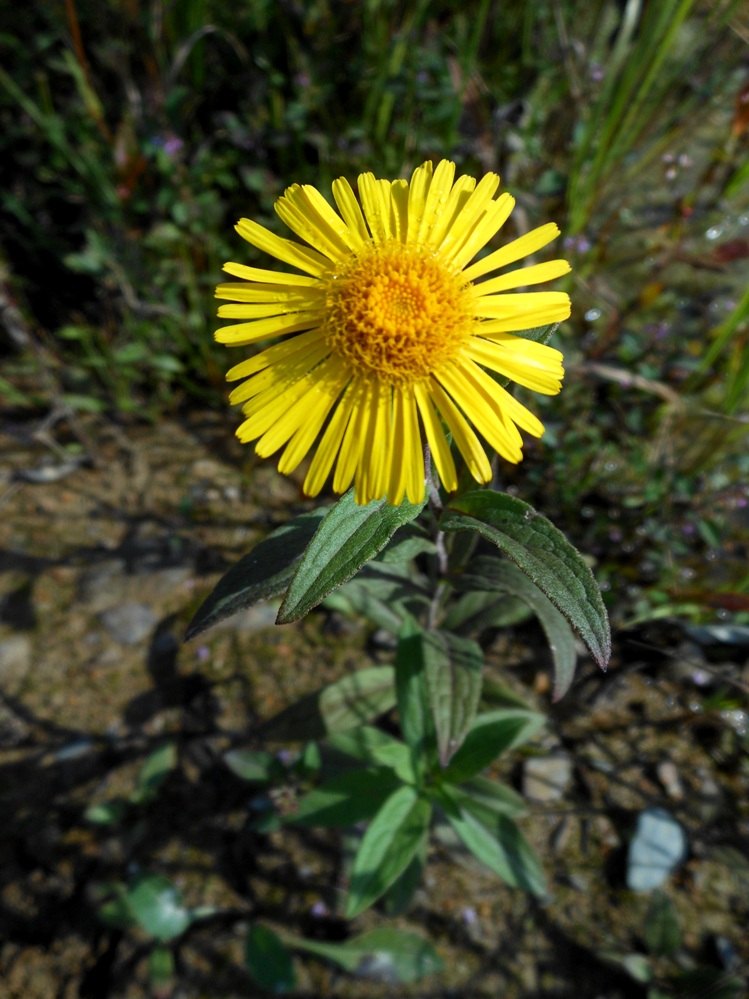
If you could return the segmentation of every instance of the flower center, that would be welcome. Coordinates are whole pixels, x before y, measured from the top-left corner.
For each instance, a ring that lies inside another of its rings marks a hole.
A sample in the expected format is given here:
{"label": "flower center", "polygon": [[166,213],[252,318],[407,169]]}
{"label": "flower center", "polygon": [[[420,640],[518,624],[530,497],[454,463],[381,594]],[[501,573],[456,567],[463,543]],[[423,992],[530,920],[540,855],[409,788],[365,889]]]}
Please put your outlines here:
{"label": "flower center", "polygon": [[423,247],[394,242],[373,246],[350,262],[344,271],[330,281],[327,298],[327,332],[330,346],[361,372],[372,372],[390,381],[411,382],[423,378],[445,361],[455,356],[471,331],[474,321],[466,289],[441,260]]}

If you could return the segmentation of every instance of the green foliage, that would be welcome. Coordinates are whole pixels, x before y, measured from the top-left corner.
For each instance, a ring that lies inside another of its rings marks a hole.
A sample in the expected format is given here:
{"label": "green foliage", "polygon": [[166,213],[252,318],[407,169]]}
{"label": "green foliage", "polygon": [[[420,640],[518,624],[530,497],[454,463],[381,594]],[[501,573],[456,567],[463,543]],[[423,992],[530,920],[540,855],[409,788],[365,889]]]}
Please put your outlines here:
{"label": "green foliage", "polygon": [[245,964],[254,981],[262,988],[274,994],[282,994],[295,988],[295,976],[292,957],[284,943],[274,932],[262,924],[254,924],[249,930],[245,943]]}
{"label": "green foliage", "polygon": [[[350,920],[382,898],[386,909],[401,911],[410,901],[426,862],[426,844],[433,816],[444,815],[460,841],[481,863],[512,886],[542,897],[546,890],[541,864],[514,821],[526,811],[518,794],[481,774],[501,755],[534,738],[544,723],[544,716],[516,706],[480,712],[484,659],[479,642],[436,626],[438,621],[494,623],[464,605],[466,597],[490,595],[494,604],[523,602],[537,615],[554,646],[557,697],[569,687],[576,663],[569,621],[605,666],[609,647],[608,623],[598,589],[585,562],[559,531],[522,501],[486,490],[459,495],[440,516],[419,517],[422,507],[405,503],[396,509],[379,502],[357,508],[350,492],[328,510],[302,553],[302,534],[292,535],[294,543],[277,545],[278,531],[224,576],[191,625],[191,634],[210,623],[218,608],[242,607],[264,595],[265,580],[288,581],[279,621],[295,619],[328,596],[327,606],[357,612],[398,635],[394,667],[371,667],[349,675],[297,702],[264,724],[260,734],[266,739],[323,740],[318,784],[304,793],[283,820],[289,827],[344,827],[368,823],[354,856],[345,912]],[[266,785],[279,777],[271,756],[255,751],[233,751],[226,761],[239,776]],[[485,535],[514,560],[515,566],[456,542],[452,561],[442,529]],[[402,741],[371,722],[396,706]],[[389,544],[388,562],[372,561]],[[406,529],[408,545],[401,549],[397,532]],[[293,577],[288,576],[291,560],[298,565]]]}
{"label": "green foliage", "polygon": [[443,962],[431,944],[418,935],[391,928],[378,928],[351,938],[342,944],[332,944],[286,936],[286,943],[291,947],[325,958],[347,971],[360,977],[379,979],[386,982],[410,983],[443,970]]}
{"label": "green foliage", "polygon": [[[486,490],[478,490],[466,494],[451,502],[440,521],[443,531],[474,530],[495,543],[552,602],[580,636],[599,665],[605,667],[612,651],[608,619],[598,587],[587,564],[559,530],[526,503],[510,496]],[[569,671],[566,665],[564,683],[569,684]]]}
{"label": "green foliage", "polygon": [[331,591],[350,579],[353,575],[383,549],[398,529],[411,521],[418,515],[424,504],[414,505],[406,501],[397,507],[390,506],[385,500],[374,501],[365,506],[357,506],[352,488],[327,513],[304,553],[289,586],[278,614],[277,623],[282,624],[298,620],[321,602]]}

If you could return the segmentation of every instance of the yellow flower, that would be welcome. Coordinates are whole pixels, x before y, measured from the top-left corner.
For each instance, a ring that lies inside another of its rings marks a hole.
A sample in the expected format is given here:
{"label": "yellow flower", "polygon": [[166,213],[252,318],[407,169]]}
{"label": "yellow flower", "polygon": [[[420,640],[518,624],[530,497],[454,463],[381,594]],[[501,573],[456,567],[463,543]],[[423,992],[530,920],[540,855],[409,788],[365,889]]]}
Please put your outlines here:
{"label": "yellow flower", "polygon": [[495,197],[500,177],[488,173],[479,183],[465,175],[454,181],[455,164],[444,160],[433,170],[430,161],[415,169],[410,182],[378,180],[369,172],[358,177],[359,203],[345,178],[332,183],[337,213],[313,186],[292,185],[274,205],[279,216],[308,246],[278,236],[247,218],[235,228],[249,243],[303,273],[277,272],[228,262],[223,269],[243,282],[220,284],[215,295],[232,303],[220,306],[218,317],[241,321],[216,332],[217,341],[238,347],[274,338],[284,338],[229,370],[227,380],[244,380],[231,394],[231,402],[242,403],[245,420],[236,432],[242,441],[257,440],[256,453],[264,458],[283,448],[278,467],[283,474],[292,473],[320,438],[304,482],[305,493],[317,496],[332,470],[334,491],[343,492],[354,482],[357,504],[386,496],[388,503],[421,502],[425,491],[424,442],[446,490],[456,490],[458,479],[444,424],[477,482],[491,480],[490,462],[472,424],[490,446],[512,463],[522,459],[519,428],[536,437],[543,433],[543,424],[489,375],[488,371],[544,394],[557,394],[563,376],[562,355],[554,348],[511,334],[564,320],[570,314],[569,296],[560,292],[507,292],[559,277],[570,270],[566,261],[554,260],[477,280],[540,249],[560,233],[556,225],[546,224],[471,263],[509,217],[515,200],[505,193]]}

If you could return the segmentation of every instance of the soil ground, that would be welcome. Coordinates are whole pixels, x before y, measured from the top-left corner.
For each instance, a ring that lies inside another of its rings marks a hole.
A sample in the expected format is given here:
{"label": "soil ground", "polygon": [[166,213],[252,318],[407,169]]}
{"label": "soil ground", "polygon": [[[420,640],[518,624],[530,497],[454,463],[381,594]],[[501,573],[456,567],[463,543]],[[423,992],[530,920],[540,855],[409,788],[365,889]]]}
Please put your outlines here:
{"label": "soil ground", "polygon": [[[226,749],[252,745],[257,722],[348,671],[390,661],[391,651],[364,624],[322,611],[283,629],[273,625],[274,608],[260,604],[184,645],[184,628],[222,571],[275,526],[306,507],[296,482],[282,479],[231,440],[223,418],[198,415],[186,423],[122,427],[92,419],[85,427],[96,463],[65,466],[23,424],[5,425],[0,438],[5,473],[0,498],[0,795],[2,799],[0,922],[3,999],[98,999],[148,996],[146,938],[110,929],[95,916],[95,886],[145,868],[172,877],[191,905],[217,905],[223,914],[190,931],[178,950],[175,997],[250,996],[259,993],[242,967],[242,928],[250,917],[318,939],[341,940],[348,931],[338,912],[346,881],[338,837],[286,831],[261,836],[248,829],[252,792],[224,766]],[[490,648],[490,674],[549,716],[548,730],[533,750],[542,759],[561,755],[570,765],[561,793],[533,803],[523,827],[544,860],[551,893],[542,903],[510,889],[436,841],[431,850],[427,876],[409,912],[394,923],[431,938],[445,959],[446,971],[401,993],[437,997],[644,997],[644,988],[621,961],[648,952],[642,931],[653,895],[625,889],[626,847],[642,808],[660,805],[683,825],[690,856],[664,887],[679,916],[684,940],[676,959],[653,958],[650,965],[666,996],[675,975],[691,965],[743,974],[749,966],[749,863],[749,774],[745,736],[746,714],[732,706],[731,692],[749,689],[747,651],[707,655],[670,622],[618,637],[614,662],[605,676],[582,658],[577,681],[561,705],[550,705],[547,655],[535,630],[526,624]],[[87,805],[129,793],[142,759],[169,738],[178,746],[179,764],[152,805],[132,821],[107,830],[84,819]],[[298,961],[299,996],[386,996],[394,986],[345,976],[322,962]],[[525,762],[517,757],[497,774],[522,788]],[[370,912],[356,921],[356,931],[382,924],[383,916]]]}

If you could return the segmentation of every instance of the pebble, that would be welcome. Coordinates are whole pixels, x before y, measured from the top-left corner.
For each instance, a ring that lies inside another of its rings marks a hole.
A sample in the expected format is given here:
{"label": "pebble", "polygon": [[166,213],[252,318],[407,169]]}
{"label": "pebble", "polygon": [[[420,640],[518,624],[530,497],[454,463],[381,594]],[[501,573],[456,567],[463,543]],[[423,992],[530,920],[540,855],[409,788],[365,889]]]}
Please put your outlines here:
{"label": "pebble", "polygon": [[682,800],[684,796],[684,792],[677,768],[674,763],[668,760],[663,760],[657,766],[656,771],[658,779],[669,797],[676,801]]}
{"label": "pebble", "polygon": [[101,614],[101,621],[110,636],[114,641],[127,645],[137,645],[148,636],[157,623],[157,617],[149,608],[142,604],[130,602],[108,610]]}
{"label": "pebble", "polygon": [[13,683],[23,679],[31,666],[32,660],[32,642],[25,634],[11,637],[0,642],[0,677],[4,683]]}
{"label": "pebble", "polygon": [[544,802],[556,801],[562,798],[571,781],[572,773],[572,761],[570,756],[562,751],[546,757],[536,757],[526,760],[523,768],[522,787],[524,796],[535,801]]}

